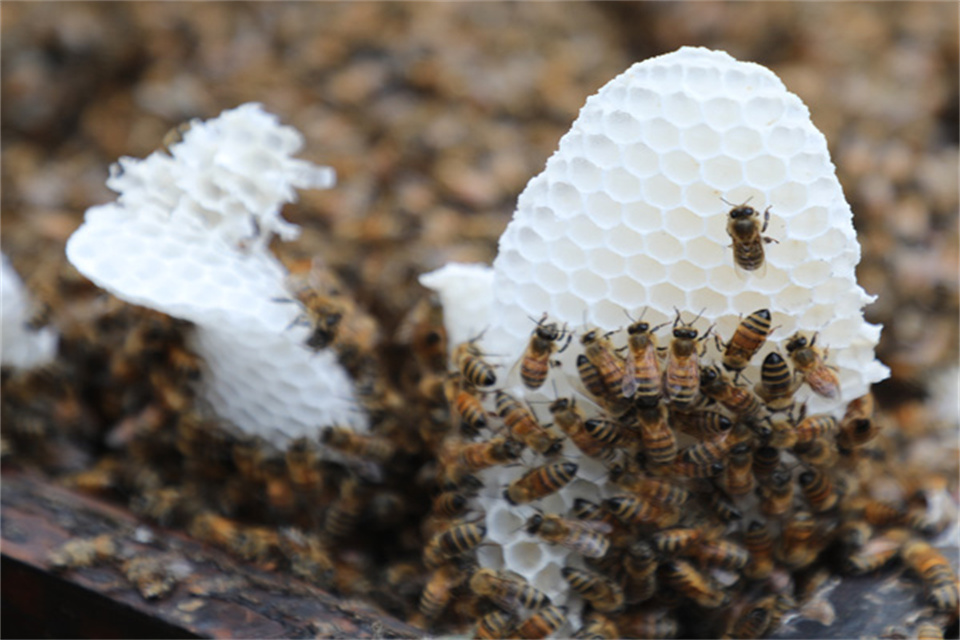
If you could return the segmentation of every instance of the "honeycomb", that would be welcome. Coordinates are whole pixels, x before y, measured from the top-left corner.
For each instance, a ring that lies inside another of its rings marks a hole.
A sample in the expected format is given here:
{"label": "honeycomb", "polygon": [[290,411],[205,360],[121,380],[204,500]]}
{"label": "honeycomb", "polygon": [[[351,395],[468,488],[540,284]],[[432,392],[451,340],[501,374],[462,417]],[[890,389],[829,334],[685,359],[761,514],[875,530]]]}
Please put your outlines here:
{"label": "honeycomb", "polygon": [[27,326],[34,311],[32,303],[22,280],[5,255],[0,253],[0,314],[0,351],[2,364],[24,369],[41,366],[53,360],[56,354],[58,338],[56,331],[51,327],[45,327],[34,331]]}
{"label": "honeycomb", "polygon": [[365,429],[365,419],[355,400],[352,382],[331,349],[314,353],[303,344],[309,329],[294,325],[300,311],[286,285],[287,271],[266,247],[274,233],[285,239],[295,238],[300,229],[279,217],[282,204],[296,200],[295,188],[326,188],[333,184],[332,170],[289,157],[302,146],[302,136],[253,103],[228,111],[208,122],[193,121],[180,142],[169,145],[170,155],[158,150],[143,160],[124,158],[113,167],[107,185],[120,194],[116,202],[89,208],[83,224],[67,242],[67,258],[91,281],[126,301],[151,308],[196,324],[190,344],[204,360],[203,395],[218,415],[248,433],[261,435],[281,447],[289,437],[315,436],[321,426],[339,423]]}

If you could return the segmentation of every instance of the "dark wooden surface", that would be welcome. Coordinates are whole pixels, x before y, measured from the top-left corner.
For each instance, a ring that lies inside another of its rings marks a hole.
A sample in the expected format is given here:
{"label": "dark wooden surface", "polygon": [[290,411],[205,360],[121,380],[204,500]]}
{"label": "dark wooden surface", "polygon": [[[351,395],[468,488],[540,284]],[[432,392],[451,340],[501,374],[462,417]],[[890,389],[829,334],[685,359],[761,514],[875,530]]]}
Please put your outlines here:
{"label": "dark wooden surface", "polygon": [[[236,638],[324,638],[420,637],[423,633],[362,602],[341,600],[327,592],[289,576],[258,569],[177,533],[146,525],[115,505],[60,488],[37,476],[4,471],[0,488],[2,552],[2,580],[0,584],[4,637],[188,638],[193,637]],[[116,543],[116,556],[89,567],[56,571],[50,560],[50,553],[72,539],[91,537],[110,533]],[[120,570],[124,559],[152,557],[169,567],[179,580],[167,597],[147,600]]]}

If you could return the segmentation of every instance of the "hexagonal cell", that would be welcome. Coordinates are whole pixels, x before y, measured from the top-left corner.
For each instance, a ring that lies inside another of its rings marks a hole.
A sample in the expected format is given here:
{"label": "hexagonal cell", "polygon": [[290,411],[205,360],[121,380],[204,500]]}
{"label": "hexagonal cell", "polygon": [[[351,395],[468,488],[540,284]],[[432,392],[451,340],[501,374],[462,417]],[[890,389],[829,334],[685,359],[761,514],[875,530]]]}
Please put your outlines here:
{"label": "hexagonal cell", "polygon": [[607,171],[604,176],[604,181],[607,193],[614,199],[622,203],[626,203],[642,199],[642,194],[641,181],[635,176],[625,169],[619,167]]}
{"label": "hexagonal cell", "polygon": [[683,186],[682,191],[682,205],[688,209],[704,217],[711,216],[716,214],[721,211],[725,212],[730,207],[723,203],[721,198],[722,194],[720,190],[710,186],[701,181],[696,182]]}
{"label": "hexagonal cell", "polygon": [[817,346],[842,346],[850,343],[850,337],[859,335],[861,333],[860,318],[856,316],[847,318],[833,319],[826,327],[821,323],[817,323],[804,326],[811,326],[813,331],[819,330],[820,334],[817,339]]}
{"label": "hexagonal cell", "polygon": [[799,127],[781,125],[773,128],[767,131],[766,140],[766,147],[769,152],[784,158],[790,157],[804,147],[806,138],[805,131]]}
{"label": "hexagonal cell", "polygon": [[637,307],[645,302],[647,293],[644,286],[628,276],[621,276],[610,281],[610,292],[609,294],[611,301],[626,309]]}
{"label": "hexagonal cell", "polygon": [[642,142],[637,142],[623,148],[623,166],[632,174],[639,177],[645,177],[651,175],[659,171],[660,154]]}
{"label": "hexagonal cell", "polygon": [[589,316],[591,322],[602,327],[619,327],[623,325],[625,318],[622,307],[608,300],[603,300],[592,306]]}
{"label": "hexagonal cell", "polygon": [[683,256],[683,246],[680,240],[665,231],[657,231],[649,234],[645,237],[645,246],[647,254],[652,258],[659,261],[664,264],[669,264],[680,260]]}
{"label": "hexagonal cell", "polygon": [[743,182],[743,165],[740,161],[724,156],[720,156],[703,161],[701,168],[701,172],[705,181],[710,185],[723,191],[730,189]]}
{"label": "hexagonal cell", "polygon": [[502,569],[504,565],[503,550],[501,546],[497,545],[482,545],[476,549],[478,563],[483,567],[498,570]]}
{"label": "hexagonal cell", "polygon": [[642,123],[643,131],[642,137],[649,147],[657,151],[662,152],[677,148],[680,140],[679,129],[665,119],[661,118],[653,118]]}
{"label": "hexagonal cell", "polygon": [[788,182],[770,190],[770,198],[769,202],[775,206],[774,212],[782,216],[787,217],[807,206],[808,198],[808,194],[806,186],[795,182]]}
{"label": "hexagonal cell", "polygon": [[552,182],[549,187],[548,203],[553,208],[555,215],[561,218],[568,218],[582,211],[583,204],[580,192],[572,185],[566,182]]}
{"label": "hexagonal cell", "polygon": [[533,270],[534,276],[534,282],[540,285],[547,291],[551,293],[558,293],[567,290],[569,286],[569,278],[566,272],[550,263],[540,263],[535,266]]}
{"label": "hexagonal cell", "polygon": [[584,215],[571,219],[568,226],[569,231],[568,236],[576,245],[584,249],[588,249],[605,244],[604,230],[597,226],[589,217]]}
{"label": "hexagonal cell", "polygon": [[747,285],[746,279],[737,274],[731,263],[714,268],[708,272],[708,282],[713,289],[721,293],[728,295],[736,294],[744,290]]}
{"label": "hexagonal cell", "polygon": [[660,209],[643,202],[634,202],[623,205],[622,211],[623,221],[626,226],[638,232],[648,232],[657,230],[663,228],[663,213]]}
{"label": "hexagonal cell", "polygon": [[728,93],[737,95],[742,94],[748,90],[754,90],[757,82],[757,77],[755,73],[748,74],[738,68],[733,68],[724,70],[722,79],[724,87]]}
{"label": "hexagonal cell", "polygon": [[636,254],[642,251],[644,246],[644,238],[642,234],[638,233],[623,225],[620,225],[607,231],[605,237],[606,241],[605,243],[608,248],[619,256],[628,257]]}
{"label": "hexagonal cell", "polygon": [[544,563],[543,555],[539,542],[525,541],[504,545],[503,561],[506,569],[519,573],[527,577],[531,576],[542,568]]}
{"label": "hexagonal cell", "polygon": [[687,184],[699,179],[700,175],[700,165],[699,161],[684,151],[680,150],[676,150],[665,153],[661,159],[661,167],[663,174],[678,184]]}
{"label": "hexagonal cell", "polygon": [[812,303],[812,293],[808,288],[794,285],[790,285],[775,295],[776,306],[785,312],[790,313],[795,313],[802,312]]}
{"label": "hexagonal cell", "polygon": [[531,279],[531,263],[525,258],[515,249],[510,249],[499,254],[495,261],[499,268],[510,274],[511,279],[520,282],[529,282]]}
{"label": "hexagonal cell", "polygon": [[663,114],[666,119],[682,128],[690,126],[698,122],[702,119],[702,115],[699,101],[686,93],[674,93],[663,97]]}
{"label": "hexagonal cell", "polygon": [[718,266],[728,259],[728,253],[730,250],[724,245],[705,237],[700,237],[691,239],[686,245],[685,256],[693,264],[703,268],[712,268]]}
{"label": "hexagonal cell", "polygon": [[671,233],[678,238],[691,238],[697,236],[702,235],[705,224],[704,219],[699,215],[685,208],[677,208],[666,212],[664,216],[665,220],[665,230]]}
{"label": "hexagonal cell", "polygon": [[738,294],[731,299],[731,310],[744,316],[748,315],[759,309],[769,308],[770,304],[770,297],[764,294],[749,290]]}
{"label": "hexagonal cell", "polygon": [[523,526],[525,520],[513,510],[505,507],[492,506],[488,508],[485,523],[488,529],[487,536],[490,539],[499,542],[505,542],[514,538]]}
{"label": "hexagonal cell", "polygon": [[573,239],[564,237],[556,240],[547,245],[551,260],[554,264],[567,271],[579,268],[587,263],[587,254]]}
{"label": "hexagonal cell", "polygon": [[764,155],[747,161],[745,164],[745,176],[747,181],[753,186],[760,188],[767,188],[781,183],[787,178],[786,167],[783,161],[772,156]]}
{"label": "hexagonal cell", "polygon": [[655,175],[647,178],[643,182],[643,195],[646,201],[651,204],[663,208],[669,208],[677,206],[681,203],[682,195],[682,187],[665,176],[661,175]]}
{"label": "hexagonal cell", "polygon": [[584,150],[587,158],[601,168],[606,169],[620,164],[621,157],[619,144],[605,135],[590,135],[585,141]]}
{"label": "hexagonal cell", "polygon": [[519,287],[517,298],[522,308],[530,315],[534,317],[539,317],[548,307],[550,303],[550,299],[549,294],[537,285],[530,284],[526,284]]}
{"label": "hexagonal cell", "polygon": [[688,292],[688,300],[691,309],[705,309],[705,314],[710,315],[718,315],[728,312],[729,308],[727,297],[715,291],[709,287],[704,287]]}
{"label": "hexagonal cell", "polygon": [[519,227],[516,233],[517,247],[521,255],[527,260],[533,262],[537,262],[546,259],[548,254],[548,246],[534,228],[529,226]]}
{"label": "hexagonal cell", "polygon": [[670,308],[675,307],[682,308],[686,306],[686,295],[684,290],[668,281],[649,287],[649,293],[650,303],[655,306],[662,308]]}
{"label": "hexagonal cell", "polygon": [[766,258],[771,264],[781,268],[791,270],[809,258],[809,244],[805,241],[783,238],[780,243],[776,244],[767,245],[766,252]]}
{"label": "hexagonal cell", "polygon": [[630,106],[631,111],[638,116],[641,120],[651,118],[661,113],[661,97],[659,93],[643,87],[631,87],[626,98]]}
{"label": "hexagonal cell", "polygon": [[546,513],[563,513],[565,510],[565,503],[558,492],[545,497],[538,502],[538,509]]}
{"label": "hexagonal cell", "polygon": [[751,127],[741,126],[737,126],[725,131],[722,135],[722,146],[725,153],[730,156],[740,159],[747,159],[755,156],[763,151],[763,142],[760,133]]}
{"label": "hexagonal cell", "polygon": [[587,306],[584,300],[568,292],[564,292],[551,295],[552,303],[550,307],[553,311],[552,315],[556,316],[558,321],[567,323],[573,325],[577,325],[583,321],[583,314]]}
{"label": "hexagonal cell", "polygon": [[566,583],[562,575],[561,566],[555,562],[550,562],[541,570],[537,574],[530,583],[535,587],[548,593],[559,590],[567,590],[562,588]]}
{"label": "hexagonal cell", "polygon": [[588,302],[592,303],[603,298],[607,293],[608,286],[606,279],[590,271],[584,269],[573,272],[570,277],[570,290],[574,293]]}
{"label": "hexagonal cell", "polygon": [[852,287],[851,278],[833,277],[819,285],[813,292],[813,300],[817,303],[824,303],[831,304],[848,294]]}
{"label": "hexagonal cell", "polygon": [[815,257],[827,260],[831,260],[840,255],[848,245],[847,239],[844,233],[840,229],[832,228],[818,237],[811,239],[810,244],[810,253]]}
{"label": "hexagonal cell", "polygon": [[632,115],[626,111],[616,110],[604,115],[603,121],[604,131],[612,140],[616,140],[619,145],[623,145],[629,143],[634,142],[640,139],[642,132],[642,128],[640,122]]}
{"label": "hexagonal cell", "polygon": [[791,179],[801,182],[808,183],[825,175],[831,175],[833,170],[828,159],[824,153],[801,152],[794,155],[789,159],[789,170]]}
{"label": "hexagonal cell", "polygon": [[681,130],[681,149],[689,153],[693,156],[701,160],[705,159],[719,153],[721,148],[722,138],[719,132],[707,125],[701,123],[689,128]]}
{"label": "hexagonal cell", "polygon": [[583,158],[578,157],[572,159],[570,163],[569,178],[570,182],[578,189],[583,192],[592,192],[601,188],[602,184],[602,171],[597,165]]}
{"label": "hexagonal cell", "polygon": [[809,261],[795,268],[792,272],[792,279],[797,284],[810,287],[815,287],[824,282],[831,276],[831,265],[825,261]]}
{"label": "hexagonal cell", "polygon": [[621,275],[625,273],[626,267],[624,258],[613,251],[599,248],[590,253],[588,257],[588,263],[592,271],[605,279]]}
{"label": "hexagonal cell", "polygon": [[724,130],[735,126],[741,122],[741,114],[740,105],[737,101],[724,97],[718,97],[706,100],[702,106],[705,122],[716,130]]}
{"label": "hexagonal cell", "polygon": [[596,225],[602,229],[609,229],[619,224],[622,217],[622,211],[620,203],[611,198],[610,195],[603,192],[595,192],[586,197],[585,210]]}
{"label": "hexagonal cell", "polygon": [[[802,326],[812,326],[822,328],[833,322],[837,316],[837,310],[831,305],[816,305],[806,310],[799,319],[798,323]],[[821,344],[821,340],[818,336],[818,346],[825,346],[827,343]],[[858,308],[860,303],[857,303]]]}
{"label": "hexagonal cell", "polygon": [[795,332],[798,326],[796,318],[790,314],[783,314],[774,312],[772,315],[772,326],[776,327],[775,337],[779,341],[784,340]]}
{"label": "hexagonal cell", "polygon": [[703,286],[706,282],[707,278],[706,271],[702,268],[693,264],[686,260],[684,260],[672,265],[668,269],[668,281],[678,286],[687,291]]}
{"label": "hexagonal cell", "polygon": [[789,235],[794,238],[801,239],[808,239],[813,238],[823,233],[829,223],[829,212],[824,206],[815,206],[804,209],[791,218],[788,223]]}
{"label": "hexagonal cell", "polygon": [[627,268],[628,274],[638,282],[643,284],[650,285],[661,282],[666,278],[667,270],[665,265],[653,257],[646,255],[634,255],[628,259]]}
{"label": "hexagonal cell", "polygon": [[808,186],[809,194],[809,200],[812,202],[831,202],[835,199],[844,201],[841,187],[834,176],[821,178],[816,180]]}
{"label": "hexagonal cell", "polygon": [[769,264],[766,264],[766,271],[762,276],[751,280],[751,288],[756,291],[767,294],[774,294],[781,290],[790,284],[792,280],[791,272]]}
{"label": "hexagonal cell", "polygon": [[758,127],[765,129],[773,124],[783,116],[786,107],[782,98],[777,98],[766,96],[756,96],[748,100],[744,108],[744,117],[745,121],[753,123]]}

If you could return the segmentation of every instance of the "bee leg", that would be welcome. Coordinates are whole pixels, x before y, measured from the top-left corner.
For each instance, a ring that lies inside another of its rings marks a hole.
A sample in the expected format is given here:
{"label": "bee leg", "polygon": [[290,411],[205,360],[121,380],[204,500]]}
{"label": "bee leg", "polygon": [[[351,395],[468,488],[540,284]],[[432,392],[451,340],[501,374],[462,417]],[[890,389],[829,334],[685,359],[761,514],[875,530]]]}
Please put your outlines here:
{"label": "bee leg", "polygon": [[770,215],[770,209],[772,208],[772,204],[765,209],[764,214],[764,223],[761,229],[761,233],[766,231],[769,223]]}

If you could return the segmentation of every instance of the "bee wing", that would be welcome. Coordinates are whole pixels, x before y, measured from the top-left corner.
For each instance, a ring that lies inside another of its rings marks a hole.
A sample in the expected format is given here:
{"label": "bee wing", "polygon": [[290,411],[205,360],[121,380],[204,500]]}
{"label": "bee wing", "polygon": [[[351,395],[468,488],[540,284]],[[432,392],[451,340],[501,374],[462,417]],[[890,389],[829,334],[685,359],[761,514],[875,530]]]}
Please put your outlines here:
{"label": "bee wing", "polygon": [[624,364],[625,371],[621,386],[622,395],[626,398],[632,398],[636,393],[638,386],[636,376],[636,360],[633,354],[628,352]]}
{"label": "bee wing", "polygon": [[752,275],[758,278],[762,278],[765,276],[767,269],[767,260],[764,258],[759,267],[751,272],[742,268],[736,260],[734,260],[734,269],[738,278],[744,281],[748,280]]}

